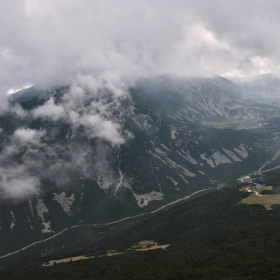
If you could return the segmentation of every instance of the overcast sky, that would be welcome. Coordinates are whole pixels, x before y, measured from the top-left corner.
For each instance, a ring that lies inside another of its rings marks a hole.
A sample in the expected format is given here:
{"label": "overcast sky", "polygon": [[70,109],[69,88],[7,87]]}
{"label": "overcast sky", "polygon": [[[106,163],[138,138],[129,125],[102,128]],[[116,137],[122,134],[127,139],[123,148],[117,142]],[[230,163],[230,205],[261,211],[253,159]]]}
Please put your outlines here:
{"label": "overcast sky", "polygon": [[41,87],[69,83],[79,74],[96,75],[112,73],[130,81],[139,77],[166,74],[189,76],[201,76],[217,74],[227,76],[246,76],[269,72],[279,72],[280,48],[280,0],[157,0],[8,0],[0,0],[0,89],[3,94],[10,88],[16,88],[26,84],[37,84]]}

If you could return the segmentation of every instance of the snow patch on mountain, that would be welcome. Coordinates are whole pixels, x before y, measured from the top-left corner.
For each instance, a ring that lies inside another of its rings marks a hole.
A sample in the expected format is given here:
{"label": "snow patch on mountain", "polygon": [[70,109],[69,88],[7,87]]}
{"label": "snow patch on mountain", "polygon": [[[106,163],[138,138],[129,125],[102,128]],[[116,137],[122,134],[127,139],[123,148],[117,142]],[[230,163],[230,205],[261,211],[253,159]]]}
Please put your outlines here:
{"label": "snow patch on mountain", "polygon": [[166,150],[171,152],[171,150],[167,148],[164,144],[161,143],[160,145]]}
{"label": "snow patch on mountain", "polygon": [[74,193],[69,197],[66,196],[65,192],[63,192],[60,194],[54,193],[54,197],[53,200],[60,204],[64,211],[69,215],[70,215],[70,208],[73,203],[74,203],[75,199]]}
{"label": "snow patch on mountain", "polygon": [[107,191],[112,183],[112,182],[105,177],[106,176],[101,175],[97,177],[99,178],[98,179],[97,182],[98,186],[106,191]]}
{"label": "snow patch on mountain", "polygon": [[157,154],[165,156],[166,155],[165,152],[158,148],[155,148],[155,150]]}
{"label": "snow patch on mountain", "polygon": [[178,134],[176,128],[175,127],[171,125],[170,127],[171,129],[171,139],[175,139],[174,140],[176,139],[176,134]]}
{"label": "snow patch on mountain", "polygon": [[[221,164],[232,163],[232,161],[242,161],[241,159],[236,156],[233,152],[224,148],[223,147],[223,151],[227,154],[226,155],[222,153],[223,152],[217,150],[213,150],[213,152],[210,156],[206,156],[206,154],[200,154],[201,159],[205,160],[212,168],[216,167]],[[243,144],[241,144],[240,143],[239,148],[234,148],[234,150],[240,157],[244,158],[248,156],[248,154]]]}
{"label": "snow patch on mountain", "polygon": [[193,158],[191,157],[189,151],[187,151],[187,154],[185,151],[181,150],[182,153],[181,154],[178,150],[177,152],[179,155],[188,161],[193,164],[197,164],[197,161]]}
{"label": "snow patch on mountain", "polygon": [[43,227],[44,225],[44,230],[43,228],[42,233],[47,233],[51,232],[51,227],[50,222],[45,222],[44,217],[44,213],[48,213],[49,211],[46,206],[43,200],[44,199],[38,199],[38,204],[37,202],[36,208],[38,215],[41,218],[42,222]]}
{"label": "snow patch on mountain", "polygon": [[27,215],[27,219],[30,227],[33,231],[33,227],[31,226],[31,222],[29,217]]}
{"label": "snow patch on mountain", "polygon": [[28,199],[30,211],[32,215],[33,217],[34,215],[34,211],[32,202],[30,197],[28,197]]}
{"label": "snow patch on mountain", "polygon": [[167,178],[171,180],[175,187],[176,186],[178,185],[178,182],[177,182],[172,178],[168,176],[166,176]]}
{"label": "snow patch on mountain", "polygon": [[10,211],[12,217],[12,221],[10,227],[10,229],[13,229],[15,225],[15,216],[13,212],[14,211]]}
{"label": "snow patch on mountain", "polygon": [[233,149],[235,150],[234,151],[242,158],[246,158],[248,157],[248,153],[246,149],[244,144],[240,143],[238,147]]}
{"label": "snow patch on mountain", "polygon": [[234,161],[243,161],[241,159],[236,156],[233,152],[224,148],[223,147],[224,152]]}
{"label": "snow patch on mountain", "polygon": [[213,169],[215,166],[215,165],[211,158],[207,157],[206,156],[205,152],[204,154],[200,154],[201,159],[205,160]]}
{"label": "snow patch on mountain", "polygon": [[232,163],[232,161],[227,157],[219,151],[216,151],[215,153],[210,156],[214,159],[214,161],[216,166],[218,166],[220,164],[228,163]]}
{"label": "snow patch on mountain", "polygon": [[198,162],[192,157],[191,157],[189,149],[186,153],[183,149],[182,152],[184,154],[185,154],[190,163],[197,164]]}
{"label": "snow patch on mountain", "polygon": [[181,165],[177,165],[177,167],[181,169],[182,171],[183,169],[184,174],[189,177],[195,177],[196,175],[188,170],[182,166]]}
{"label": "snow patch on mountain", "polygon": [[137,200],[137,204],[142,208],[148,205],[149,202],[156,200],[162,200],[164,195],[163,193],[159,192],[152,191],[152,192],[145,194],[138,195],[134,193],[133,194],[136,200]]}

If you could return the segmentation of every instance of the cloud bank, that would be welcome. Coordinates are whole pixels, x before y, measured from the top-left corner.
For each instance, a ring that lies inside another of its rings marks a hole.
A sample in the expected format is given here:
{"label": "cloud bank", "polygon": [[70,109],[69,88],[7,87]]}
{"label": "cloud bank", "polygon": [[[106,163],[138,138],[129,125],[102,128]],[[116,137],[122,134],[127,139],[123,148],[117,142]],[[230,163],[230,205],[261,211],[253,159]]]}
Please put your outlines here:
{"label": "cloud bank", "polygon": [[162,74],[187,75],[248,75],[269,72],[279,72],[279,35],[280,21],[279,17],[280,5],[277,1],[251,0],[246,1],[196,0],[180,0],[170,1],[166,0],[140,1],[118,0],[86,0],[82,1],[70,0],[51,0],[47,1],[31,0],[3,0],[0,4],[0,81],[2,93],[11,88],[20,87],[28,83],[43,87],[70,83],[78,74],[87,75],[94,74],[98,75],[107,72],[116,74],[127,80],[132,80],[138,77]]}

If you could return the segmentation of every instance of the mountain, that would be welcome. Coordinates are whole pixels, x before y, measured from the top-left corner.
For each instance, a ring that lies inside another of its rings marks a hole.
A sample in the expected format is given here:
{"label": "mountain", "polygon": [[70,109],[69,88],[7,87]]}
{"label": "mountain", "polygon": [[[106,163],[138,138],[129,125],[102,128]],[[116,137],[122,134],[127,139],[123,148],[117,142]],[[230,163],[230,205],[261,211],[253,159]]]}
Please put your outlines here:
{"label": "mountain", "polygon": [[[217,191],[194,200],[174,207],[167,211],[163,211],[130,227],[104,238],[85,247],[74,253],[57,256],[50,256],[36,260],[30,261],[25,260],[19,265],[2,272],[2,279],[49,279],[54,277],[57,279],[199,279],[277,279],[279,274],[280,246],[278,221],[280,213],[279,204],[273,206],[271,210],[266,210],[264,206],[255,204],[249,205],[243,202],[249,197],[257,195],[239,191],[237,187]],[[274,187],[279,197],[279,185]]]}
{"label": "mountain", "polygon": [[[6,115],[0,118],[1,135],[0,152],[2,177],[0,183],[1,190],[0,213],[0,259],[9,262],[10,254],[15,258],[15,262],[20,260],[22,251],[26,257],[32,257],[57,252],[66,252],[77,248],[99,238],[112,229],[112,225],[121,226],[133,220],[127,219],[118,223],[114,222],[130,217],[144,217],[161,208],[187,198],[192,195],[202,195],[221,187],[235,184],[238,178],[259,169],[277,153],[280,127],[276,118],[279,114],[279,107],[262,102],[254,102],[241,93],[236,85],[220,76],[210,79],[182,79],[161,77],[153,80],[142,80],[129,89],[129,96],[115,100],[108,90],[98,93],[86,91],[83,98],[71,99],[71,88],[67,87],[46,93],[26,102],[22,102]],[[257,180],[262,180],[262,175],[258,175]],[[80,236],[78,242],[75,236]]]}
{"label": "mountain", "polygon": [[279,112],[279,106],[277,105],[266,107],[268,100],[256,100],[248,99],[247,95],[243,93],[239,86],[228,80],[219,76],[212,78],[179,78],[161,77],[157,79],[139,82],[137,86],[143,93],[155,99],[155,103],[158,102],[163,110],[168,110],[169,116],[178,121],[183,120],[188,120],[192,122],[205,122],[250,121],[263,120],[272,117],[275,113]]}
{"label": "mountain", "polygon": [[24,102],[35,98],[39,96],[44,94],[44,92],[45,91],[36,89],[36,87],[32,86],[26,89],[21,90],[9,96],[9,100],[12,102]]}
{"label": "mountain", "polygon": [[231,80],[241,87],[244,92],[251,94],[255,96],[257,95],[263,97],[272,99],[276,99],[279,105],[280,95],[280,78],[277,76],[271,73],[266,73],[268,74],[264,74],[250,77],[240,78],[235,78]]}

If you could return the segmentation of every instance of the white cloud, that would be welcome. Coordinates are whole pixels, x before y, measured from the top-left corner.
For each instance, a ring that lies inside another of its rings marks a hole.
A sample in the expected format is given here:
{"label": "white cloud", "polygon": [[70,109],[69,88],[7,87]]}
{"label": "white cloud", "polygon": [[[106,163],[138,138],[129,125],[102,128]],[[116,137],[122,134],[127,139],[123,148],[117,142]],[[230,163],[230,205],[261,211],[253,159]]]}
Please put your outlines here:
{"label": "white cloud", "polygon": [[14,137],[15,139],[20,141],[23,144],[31,143],[32,144],[39,144],[41,137],[45,135],[45,131],[39,131],[27,128],[18,128],[14,133]]}
{"label": "white cloud", "polygon": [[60,105],[56,105],[54,102],[53,98],[52,97],[43,105],[38,107],[32,111],[32,115],[33,113],[34,117],[40,118],[48,118],[53,120],[56,121],[62,118],[65,118],[66,115],[65,114],[64,108]]}
{"label": "white cloud", "polygon": [[[69,90],[65,90],[57,105],[52,97],[42,105],[30,111],[26,111],[17,105],[9,109],[19,121],[23,119],[27,124],[37,118],[50,121],[56,121],[60,119],[69,124],[74,136],[78,130],[80,136],[84,141],[68,146],[61,145],[51,142],[52,132],[42,129],[38,130],[22,127],[16,129],[12,135],[5,135],[5,146],[0,154],[1,167],[0,172],[0,191],[2,197],[17,200],[40,191],[40,178],[50,178],[54,180],[69,180],[69,174],[79,171],[85,177],[95,177],[95,165],[103,166],[101,170],[110,170],[109,164],[104,164],[105,156],[98,157],[103,145],[119,145],[124,143],[126,139],[134,136],[127,131],[122,131],[121,118],[115,114],[120,108],[121,101],[128,96],[126,86],[116,74],[105,73],[99,76],[79,75],[74,83],[69,86]],[[93,154],[92,147],[88,146],[86,138],[91,139],[95,138],[103,141],[97,141],[98,148]],[[81,126],[84,131],[80,133]],[[47,146],[44,140],[48,140]]]}
{"label": "white cloud", "polygon": [[[57,84],[69,84],[80,72],[83,76],[109,73],[117,74],[121,79],[130,81],[142,76],[158,75],[162,73],[188,75],[222,74],[236,71],[245,74],[264,71],[278,71],[279,59],[279,31],[280,21],[279,17],[280,3],[273,1],[252,0],[244,1],[239,0],[234,2],[214,0],[210,2],[206,0],[142,1],[114,0],[86,0],[82,1],[70,0],[51,0],[47,1],[29,0],[17,0],[13,1],[3,0],[0,5],[0,70],[2,74],[0,78],[1,89],[4,93],[11,88],[16,88],[28,83],[46,86]],[[266,65],[254,64],[255,58],[268,59]],[[245,59],[252,62],[243,67]]]}
{"label": "white cloud", "polygon": [[18,199],[22,199],[29,195],[31,195],[37,192],[40,183],[38,178],[29,175],[26,171],[27,171],[24,165],[17,165],[19,166],[8,167],[6,168],[0,167],[0,189],[1,197],[7,199],[7,198]]}
{"label": "white cloud", "polygon": [[126,140],[120,135],[119,131],[121,128],[119,124],[115,123],[110,120],[103,119],[100,115],[85,115],[79,119],[78,123],[83,125],[85,127],[86,131],[85,131],[89,138],[93,138],[97,137],[103,139],[112,143],[113,144],[123,144]]}

